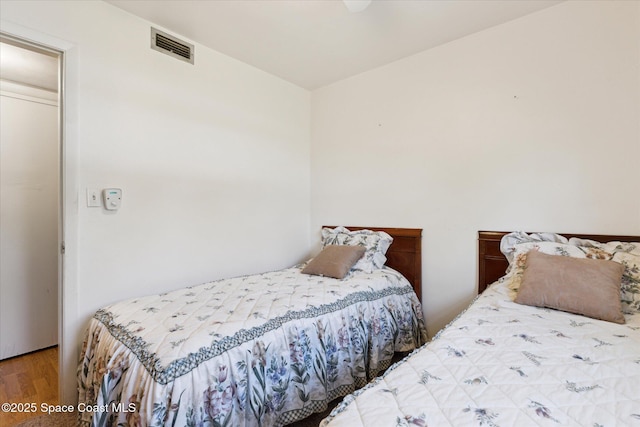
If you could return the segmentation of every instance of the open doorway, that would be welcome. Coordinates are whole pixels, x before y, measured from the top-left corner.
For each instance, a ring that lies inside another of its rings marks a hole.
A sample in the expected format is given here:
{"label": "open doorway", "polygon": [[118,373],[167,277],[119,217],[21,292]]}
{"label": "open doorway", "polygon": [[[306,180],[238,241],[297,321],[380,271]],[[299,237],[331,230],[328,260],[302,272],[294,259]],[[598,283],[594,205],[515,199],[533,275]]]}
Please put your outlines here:
{"label": "open doorway", "polygon": [[2,35],[0,41],[0,280],[0,360],[58,345],[59,333],[59,301],[61,221],[61,191],[60,86],[61,53]]}

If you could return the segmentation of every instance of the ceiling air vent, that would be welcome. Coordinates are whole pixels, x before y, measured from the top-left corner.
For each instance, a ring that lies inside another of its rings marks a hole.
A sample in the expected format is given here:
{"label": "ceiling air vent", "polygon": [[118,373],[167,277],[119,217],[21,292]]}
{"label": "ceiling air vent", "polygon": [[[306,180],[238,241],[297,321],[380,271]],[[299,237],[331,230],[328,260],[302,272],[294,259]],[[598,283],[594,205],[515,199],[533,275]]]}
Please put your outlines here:
{"label": "ceiling air vent", "polygon": [[157,51],[164,53],[173,57],[194,64],[194,45],[191,44],[176,38],[168,34],[154,28],[151,28],[151,48]]}

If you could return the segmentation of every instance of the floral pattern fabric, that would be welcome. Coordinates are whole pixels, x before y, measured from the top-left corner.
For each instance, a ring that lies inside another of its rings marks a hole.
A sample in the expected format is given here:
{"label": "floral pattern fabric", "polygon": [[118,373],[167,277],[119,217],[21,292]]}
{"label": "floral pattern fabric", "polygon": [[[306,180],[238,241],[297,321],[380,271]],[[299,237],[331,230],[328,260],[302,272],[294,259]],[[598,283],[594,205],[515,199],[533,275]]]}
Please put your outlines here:
{"label": "floral pattern fabric", "polygon": [[329,228],[323,228],[321,232],[323,248],[330,245],[340,245],[361,246],[365,248],[365,254],[351,269],[370,272],[383,267],[387,259],[385,255],[393,240],[391,236],[383,231],[361,230],[351,231],[344,227],[340,226],[333,229]]}
{"label": "floral pattern fabric", "polygon": [[79,366],[79,402],[96,411],[82,411],[82,424],[97,426],[276,426],[290,423],[326,408],[328,402],[364,385],[380,371],[388,367],[395,351],[410,351],[427,340],[420,304],[409,282],[394,270],[387,268],[370,273],[354,272],[348,281],[301,274],[301,265],[285,270],[218,281],[163,294],[124,301],[99,310],[90,322]]}
{"label": "floral pattern fabric", "polygon": [[520,305],[513,302],[507,281],[503,280],[491,286],[462,314],[435,337],[433,341],[413,353],[366,387],[350,395],[321,423],[321,427],[412,426],[625,426],[640,425],[640,313],[630,311],[625,314],[626,324],[622,325],[553,310]]}
{"label": "floral pattern fabric", "polygon": [[570,241],[565,237],[555,233],[533,233],[529,234],[521,231],[516,231],[507,234],[502,237],[500,244],[500,249],[503,254],[510,264],[512,263],[516,245],[524,243],[535,242],[556,242],[562,244],[566,244]]}

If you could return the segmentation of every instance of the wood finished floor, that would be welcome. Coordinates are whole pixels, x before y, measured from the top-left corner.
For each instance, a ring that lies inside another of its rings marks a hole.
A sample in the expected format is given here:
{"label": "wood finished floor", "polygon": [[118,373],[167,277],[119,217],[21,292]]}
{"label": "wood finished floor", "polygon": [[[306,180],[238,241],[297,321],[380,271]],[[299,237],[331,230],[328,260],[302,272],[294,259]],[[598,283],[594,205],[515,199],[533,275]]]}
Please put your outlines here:
{"label": "wood finished floor", "polygon": [[9,403],[36,403],[37,409],[36,413],[5,412],[0,410],[0,427],[10,427],[28,419],[41,415],[40,404],[45,403],[54,405],[59,403],[58,388],[58,347],[53,347],[0,361],[0,404]]}

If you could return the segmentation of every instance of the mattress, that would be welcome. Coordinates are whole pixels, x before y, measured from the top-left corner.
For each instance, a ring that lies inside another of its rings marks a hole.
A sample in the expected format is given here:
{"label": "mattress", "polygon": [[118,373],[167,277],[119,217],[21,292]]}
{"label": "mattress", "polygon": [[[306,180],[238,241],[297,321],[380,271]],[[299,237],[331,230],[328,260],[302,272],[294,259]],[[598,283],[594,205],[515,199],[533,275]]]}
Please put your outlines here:
{"label": "mattress", "polygon": [[497,282],[474,301],[470,307],[437,335],[432,341],[389,369],[383,376],[347,397],[320,425],[325,427],[388,426],[613,426],[640,425],[640,314],[634,311],[625,312],[625,324],[612,323],[554,310],[520,305],[512,302],[513,296],[505,283]]}
{"label": "mattress", "polygon": [[344,280],[301,274],[301,265],[284,270],[217,281],[168,293],[124,301],[99,310],[90,322],[79,366],[79,404],[90,410],[80,412],[84,425],[262,426],[287,424],[326,408],[327,402],[363,386],[380,371],[388,367],[395,351],[411,351],[427,340],[420,304],[409,282],[395,270],[384,268],[371,273],[353,272]]}

